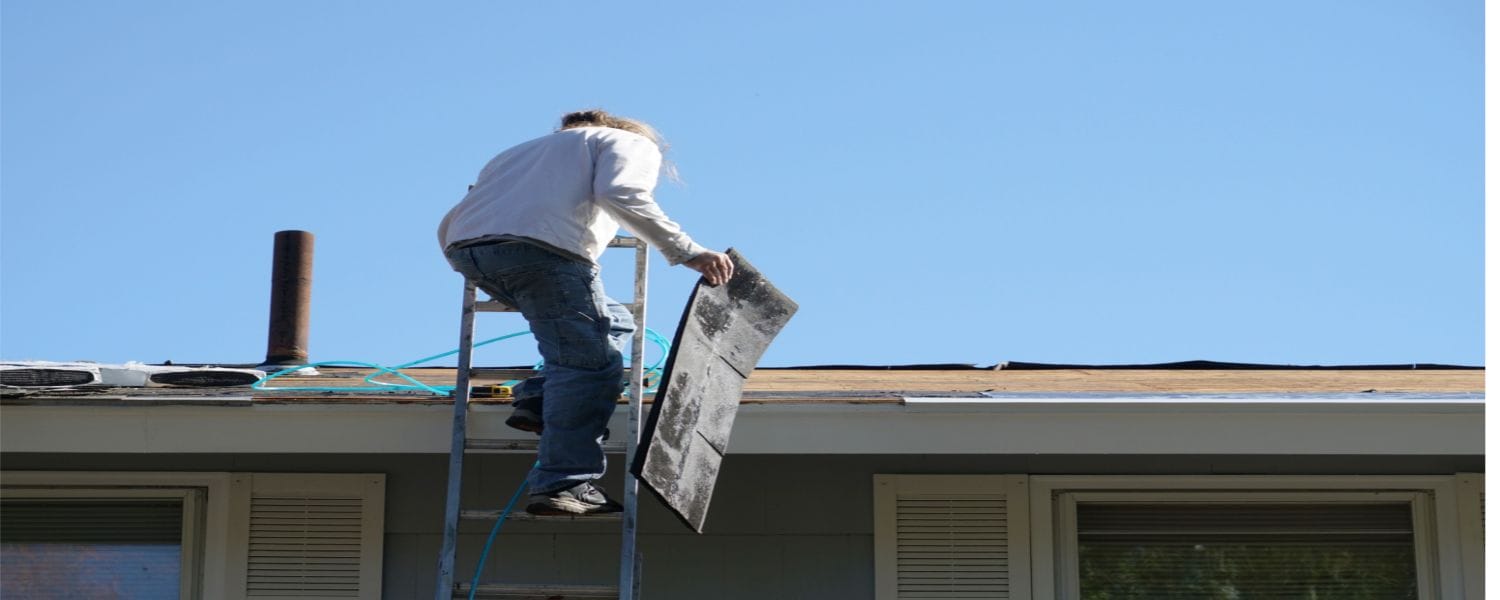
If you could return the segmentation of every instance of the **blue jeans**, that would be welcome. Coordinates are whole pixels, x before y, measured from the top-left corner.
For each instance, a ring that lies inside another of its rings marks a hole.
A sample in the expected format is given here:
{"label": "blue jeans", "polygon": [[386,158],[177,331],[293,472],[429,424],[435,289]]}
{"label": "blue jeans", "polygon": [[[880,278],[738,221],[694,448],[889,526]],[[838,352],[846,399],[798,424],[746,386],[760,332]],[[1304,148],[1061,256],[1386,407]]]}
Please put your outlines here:
{"label": "blue jeans", "polygon": [[446,255],[451,266],[499,301],[520,310],[537,341],[544,363],[542,376],[524,381],[516,405],[542,414],[544,429],[538,452],[538,463],[527,479],[533,494],[550,492],[603,477],[607,464],[601,444],[603,433],[624,388],[622,350],[636,326],[628,309],[606,296],[596,267],[525,242],[503,242],[450,250]]}

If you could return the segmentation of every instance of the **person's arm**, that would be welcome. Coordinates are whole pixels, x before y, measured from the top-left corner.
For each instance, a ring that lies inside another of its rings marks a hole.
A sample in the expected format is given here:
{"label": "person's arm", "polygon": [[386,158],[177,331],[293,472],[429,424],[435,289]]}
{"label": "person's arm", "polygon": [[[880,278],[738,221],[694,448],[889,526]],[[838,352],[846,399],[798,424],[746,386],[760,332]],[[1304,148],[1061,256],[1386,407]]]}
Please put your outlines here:
{"label": "person's arm", "polygon": [[726,254],[711,251],[696,243],[674,222],[665,215],[652,196],[658,178],[662,157],[656,145],[644,137],[633,135],[612,135],[601,139],[595,164],[594,194],[600,205],[628,230],[657,248],[672,265],[683,264],[703,274],[711,285],[719,285],[732,277],[732,266]]}

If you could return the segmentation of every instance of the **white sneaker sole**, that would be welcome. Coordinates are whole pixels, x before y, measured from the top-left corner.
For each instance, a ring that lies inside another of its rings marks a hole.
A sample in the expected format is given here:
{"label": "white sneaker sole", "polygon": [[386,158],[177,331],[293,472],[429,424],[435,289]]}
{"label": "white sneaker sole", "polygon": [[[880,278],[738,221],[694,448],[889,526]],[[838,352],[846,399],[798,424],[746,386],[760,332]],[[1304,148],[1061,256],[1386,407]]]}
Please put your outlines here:
{"label": "white sneaker sole", "polygon": [[581,515],[618,512],[620,510],[607,505],[589,504],[573,498],[548,498],[544,501],[534,502],[526,507],[526,512],[537,515]]}

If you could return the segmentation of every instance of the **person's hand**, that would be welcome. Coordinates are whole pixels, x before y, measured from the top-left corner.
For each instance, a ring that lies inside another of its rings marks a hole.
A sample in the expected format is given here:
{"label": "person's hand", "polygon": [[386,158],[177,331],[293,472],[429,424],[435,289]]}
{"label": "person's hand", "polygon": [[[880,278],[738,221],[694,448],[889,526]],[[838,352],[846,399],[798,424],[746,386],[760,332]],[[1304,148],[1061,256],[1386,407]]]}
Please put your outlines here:
{"label": "person's hand", "polygon": [[717,286],[729,281],[733,274],[733,264],[727,254],[711,251],[707,251],[683,263],[687,267],[699,272],[710,286]]}

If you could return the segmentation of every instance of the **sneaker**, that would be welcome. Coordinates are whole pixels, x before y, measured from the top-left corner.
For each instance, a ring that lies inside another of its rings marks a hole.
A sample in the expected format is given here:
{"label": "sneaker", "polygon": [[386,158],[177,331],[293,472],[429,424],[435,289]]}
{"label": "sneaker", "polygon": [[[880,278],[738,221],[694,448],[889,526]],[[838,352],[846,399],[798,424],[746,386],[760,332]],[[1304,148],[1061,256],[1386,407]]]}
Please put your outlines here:
{"label": "sneaker", "polygon": [[544,494],[533,494],[530,498],[530,504],[525,508],[528,513],[536,515],[583,515],[622,512],[623,506],[611,499],[599,488],[587,481],[570,487]]}
{"label": "sneaker", "polygon": [[504,423],[508,426],[520,430],[538,434],[542,433],[544,427],[542,417],[534,412],[524,408],[514,408],[512,413]]}

